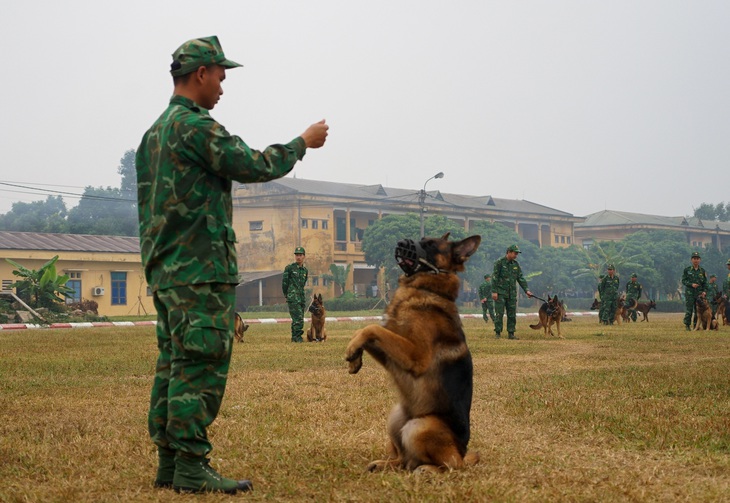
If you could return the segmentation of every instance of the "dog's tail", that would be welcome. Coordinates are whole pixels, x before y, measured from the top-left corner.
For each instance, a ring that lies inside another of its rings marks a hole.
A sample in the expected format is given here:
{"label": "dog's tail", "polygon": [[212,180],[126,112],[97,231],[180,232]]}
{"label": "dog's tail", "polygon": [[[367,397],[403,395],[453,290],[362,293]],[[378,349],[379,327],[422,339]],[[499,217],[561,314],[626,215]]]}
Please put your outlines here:
{"label": "dog's tail", "polygon": [[529,325],[531,329],[535,329],[536,330],[541,328],[544,326],[542,322],[543,321],[539,321],[538,323],[533,325]]}
{"label": "dog's tail", "polygon": [[631,298],[630,303],[627,307],[627,309],[632,309],[630,310],[636,309],[636,308],[638,305],[638,300],[636,299],[632,299]]}

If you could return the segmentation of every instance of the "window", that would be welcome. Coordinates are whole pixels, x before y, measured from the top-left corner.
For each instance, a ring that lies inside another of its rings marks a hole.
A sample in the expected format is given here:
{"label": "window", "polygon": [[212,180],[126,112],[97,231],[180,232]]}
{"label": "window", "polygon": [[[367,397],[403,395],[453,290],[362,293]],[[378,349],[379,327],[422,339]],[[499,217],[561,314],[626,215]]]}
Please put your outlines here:
{"label": "window", "polygon": [[567,244],[571,244],[571,237],[569,236],[567,236]]}
{"label": "window", "polygon": [[314,229],[318,229],[318,227],[319,221],[313,219],[311,228]]}
{"label": "window", "polygon": [[263,221],[249,221],[249,231],[255,232],[256,231],[262,231],[263,229]]}
{"label": "window", "polygon": [[111,272],[111,305],[127,305],[127,272]]}
{"label": "window", "polygon": [[328,279],[324,278],[323,279],[323,286],[328,286],[330,282]]}
{"label": "window", "polygon": [[319,278],[315,276],[316,277],[312,277],[312,286],[318,286],[319,284]]}
{"label": "window", "polygon": [[[81,301],[81,294],[82,288],[80,279],[70,279],[66,284],[66,286],[75,292],[67,294],[65,298],[66,304],[74,303]],[[70,273],[70,277],[76,274],[80,276],[80,273]]]}
{"label": "window", "polygon": [[304,229],[308,228],[308,220],[306,219],[302,219],[301,222],[301,228],[305,228]]}
{"label": "window", "polygon": [[322,220],[322,228],[323,230],[327,230],[328,228],[328,221],[326,220]]}
{"label": "window", "polygon": [[557,235],[555,235],[555,242],[556,244],[559,243],[559,236]]}
{"label": "window", "polygon": [[561,243],[565,243],[565,236],[561,236]]}
{"label": "window", "polygon": [[149,297],[151,297],[153,294],[152,290],[150,286],[147,286],[146,289],[146,295]]}

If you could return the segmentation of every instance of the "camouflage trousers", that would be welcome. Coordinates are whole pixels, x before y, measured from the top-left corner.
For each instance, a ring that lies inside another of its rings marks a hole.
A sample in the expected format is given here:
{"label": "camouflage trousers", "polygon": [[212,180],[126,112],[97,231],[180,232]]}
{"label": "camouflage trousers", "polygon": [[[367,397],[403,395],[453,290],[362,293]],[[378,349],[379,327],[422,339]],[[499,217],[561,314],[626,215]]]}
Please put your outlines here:
{"label": "camouflage trousers", "polygon": [[200,284],[155,291],[153,302],[158,314],[156,331],[159,354],[151,393],[148,426],[151,439],[157,446],[181,451],[194,456],[203,456],[213,449],[207,437],[207,428],[216,418],[224,395],[231,356],[231,343],[234,326],[235,284]]}
{"label": "camouflage trousers", "polygon": [[489,322],[489,317],[494,321],[495,319],[495,315],[494,302],[492,299],[488,299],[483,303],[481,304],[483,313],[483,318],[485,322]]}
{"label": "camouflage trousers", "polygon": [[303,341],[304,327],[304,319],[305,301],[302,299],[288,299],[287,302],[290,315],[292,320],[291,327],[291,338],[292,342],[299,342]]}
{"label": "camouflage trousers", "polygon": [[601,299],[601,309],[603,309],[603,313],[601,316],[601,321],[610,324],[614,322],[616,311],[618,307],[618,298],[614,296],[615,297],[606,297]]}
{"label": "camouflage trousers", "polygon": [[517,301],[516,296],[511,296],[506,298],[499,294],[497,301],[494,301],[495,315],[496,315],[493,319],[495,327],[495,334],[501,334],[503,327],[503,317],[506,310],[507,320],[507,331],[511,333],[515,332],[516,328],[516,313]]}
{"label": "camouflage trousers", "polygon": [[684,325],[692,328],[696,325],[697,319],[696,304],[696,296],[694,293],[690,294],[685,293],[685,315],[683,321]]}

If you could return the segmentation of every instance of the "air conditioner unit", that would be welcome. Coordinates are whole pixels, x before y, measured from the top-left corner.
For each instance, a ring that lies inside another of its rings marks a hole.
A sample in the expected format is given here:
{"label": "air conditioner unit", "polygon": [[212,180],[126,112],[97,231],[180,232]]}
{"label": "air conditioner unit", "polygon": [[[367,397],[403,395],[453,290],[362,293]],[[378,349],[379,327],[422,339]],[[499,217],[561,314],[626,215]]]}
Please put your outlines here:
{"label": "air conditioner unit", "polygon": [[93,296],[102,296],[105,294],[105,290],[104,287],[98,286],[94,287],[93,286],[92,292]]}

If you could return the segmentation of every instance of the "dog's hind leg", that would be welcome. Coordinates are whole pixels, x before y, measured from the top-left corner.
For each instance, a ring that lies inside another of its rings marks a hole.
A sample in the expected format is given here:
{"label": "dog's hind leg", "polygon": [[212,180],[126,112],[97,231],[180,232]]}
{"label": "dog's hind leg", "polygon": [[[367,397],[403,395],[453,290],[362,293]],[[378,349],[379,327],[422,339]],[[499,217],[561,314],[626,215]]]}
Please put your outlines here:
{"label": "dog's hind leg", "polygon": [[[442,420],[435,416],[427,416],[409,420],[401,430],[401,437],[403,445],[403,461],[406,468],[413,471],[422,472],[430,472],[461,468],[465,465],[465,460],[460,450],[453,432]],[[478,455],[472,454],[468,461],[478,460]]]}
{"label": "dog's hind leg", "polygon": [[402,454],[403,450],[402,437],[402,429],[409,419],[400,404],[396,404],[389,415],[387,428],[389,437],[387,457],[384,459],[372,461],[367,467],[367,471],[380,471],[391,468],[396,468],[402,466]]}

